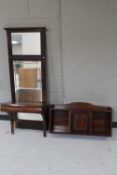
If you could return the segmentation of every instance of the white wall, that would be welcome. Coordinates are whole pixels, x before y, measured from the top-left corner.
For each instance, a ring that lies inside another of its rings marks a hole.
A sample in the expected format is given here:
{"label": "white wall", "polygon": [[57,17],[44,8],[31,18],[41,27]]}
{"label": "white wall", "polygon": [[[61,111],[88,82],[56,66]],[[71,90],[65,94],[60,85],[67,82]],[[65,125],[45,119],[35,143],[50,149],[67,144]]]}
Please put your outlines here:
{"label": "white wall", "polygon": [[115,0],[62,0],[62,41],[63,52],[64,82],[64,102],[79,101],[84,101],[93,103],[101,105],[110,105],[113,109],[113,120],[117,120],[117,1]]}
{"label": "white wall", "polygon": [[[34,55],[41,55],[41,51],[40,38],[40,33],[26,33],[24,34],[23,32],[22,37],[22,50],[23,54],[27,54],[27,53],[31,55],[31,54]],[[35,46],[34,44],[35,42]]]}

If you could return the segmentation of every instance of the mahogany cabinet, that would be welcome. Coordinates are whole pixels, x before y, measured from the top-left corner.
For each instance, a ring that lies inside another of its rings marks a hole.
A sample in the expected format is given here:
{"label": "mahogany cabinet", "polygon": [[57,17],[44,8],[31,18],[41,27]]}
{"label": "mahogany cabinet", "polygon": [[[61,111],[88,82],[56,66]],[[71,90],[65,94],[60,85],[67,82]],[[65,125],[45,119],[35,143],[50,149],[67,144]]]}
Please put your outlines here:
{"label": "mahogany cabinet", "polygon": [[78,134],[90,135],[107,136],[111,136],[112,132],[112,110],[110,107],[106,107],[94,105],[89,103],[77,102],[78,103],[74,102],[76,103],[72,103],[64,105],[53,105],[50,110],[50,119],[49,128],[51,133],[59,133]]}

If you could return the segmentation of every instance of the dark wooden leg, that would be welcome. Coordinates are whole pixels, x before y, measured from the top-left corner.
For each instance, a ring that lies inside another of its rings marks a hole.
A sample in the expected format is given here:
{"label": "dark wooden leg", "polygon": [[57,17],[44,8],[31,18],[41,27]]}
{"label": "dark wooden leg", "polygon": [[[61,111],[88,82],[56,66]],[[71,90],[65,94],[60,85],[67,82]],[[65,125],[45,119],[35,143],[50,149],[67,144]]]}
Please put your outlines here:
{"label": "dark wooden leg", "polygon": [[46,136],[46,121],[45,116],[46,115],[42,114],[43,122],[43,127],[44,133],[43,134],[45,138]]}
{"label": "dark wooden leg", "polygon": [[14,134],[15,126],[16,124],[15,113],[9,113],[10,117],[11,129],[11,134]]}

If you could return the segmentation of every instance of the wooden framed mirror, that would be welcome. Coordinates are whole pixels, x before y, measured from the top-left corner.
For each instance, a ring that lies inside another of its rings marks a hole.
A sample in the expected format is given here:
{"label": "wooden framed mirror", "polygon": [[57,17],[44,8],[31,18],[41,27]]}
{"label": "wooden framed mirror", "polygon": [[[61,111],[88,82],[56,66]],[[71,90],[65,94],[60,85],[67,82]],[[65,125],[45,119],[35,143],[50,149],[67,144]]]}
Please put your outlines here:
{"label": "wooden framed mirror", "polygon": [[7,35],[8,45],[9,63],[10,76],[11,90],[12,102],[46,102],[46,38],[45,34],[46,28],[37,28],[31,27],[33,28],[5,28]]}
{"label": "wooden framed mirror", "polygon": [[[38,122],[37,124],[37,121],[41,121],[42,124],[43,122],[44,134],[45,137],[46,133],[46,124],[48,120],[47,117],[46,112],[47,110],[46,99],[46,28],[44,27],[32,27],[28,28],[5,28],[7,35],[9,66],[10,75],[11,93],[11,97],[12,101],[7,103],[3,103],[2,106],[1,110],[10,114],[11,118],[10,117],[11,123],[11,132],[14,133],[14,129],[15,125],[19,126],[26,128],[36,128],[34,127],[40,128]],[[34,121],[36,121],[36,122],[35,124]]]}

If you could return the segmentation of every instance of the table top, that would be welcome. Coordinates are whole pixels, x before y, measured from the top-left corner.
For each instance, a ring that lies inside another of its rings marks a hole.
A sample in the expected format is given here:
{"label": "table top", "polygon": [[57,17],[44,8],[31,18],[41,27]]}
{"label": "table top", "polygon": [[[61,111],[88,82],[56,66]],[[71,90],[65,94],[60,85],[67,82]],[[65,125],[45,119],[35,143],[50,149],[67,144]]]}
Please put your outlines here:
{"label": "table top", "polygon": [[74,102],[72,103],[60,105],[55,105],[51,106],[51,110],[69,110],[67,111],[72,110],[81,110],[94,111],[94,112],[96,111],[99,112],[97,111],[101,112],[99,111],[104,112],[108,112],[112,111],[112,108],[108,106],[101,106],[89,103],[81,102]]}
{"label": "table top", "polygon": [[46,103],[42,103],[41,101],[41,103],[37,103],[33,102],[34,103],[30,102],[3,102],[5,103],[1,103],[0,106],[0,110],[4,112],[27,112],[38,113],[42,113],[44,109],[47,105]]}

